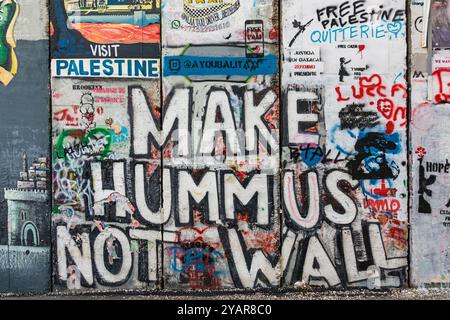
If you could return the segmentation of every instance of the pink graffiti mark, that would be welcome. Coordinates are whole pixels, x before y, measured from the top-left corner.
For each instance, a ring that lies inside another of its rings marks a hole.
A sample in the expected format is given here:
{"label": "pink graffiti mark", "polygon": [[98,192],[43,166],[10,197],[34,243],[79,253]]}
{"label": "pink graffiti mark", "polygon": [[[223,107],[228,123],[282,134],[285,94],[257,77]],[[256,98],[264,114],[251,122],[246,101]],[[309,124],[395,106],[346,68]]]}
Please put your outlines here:
{"label": "pink graffiti mark", "polygon": [[152,176],[159,168],[159,164],[153,163],[154,164],[150,163],[147,163],[146,168],[147,166],[147,172],[146,176],[148,177],[152,177]]}
{"label": "pink graffiti mark", "polygon": [[54,92],[52,95],[53,100],[54,99],[58,99],[62,97],[63,96],[62,94],[58,92]]}
{"label": "pink graffiti mark", "polygon": [[432,103],[430,102],[423,102],[419,104],[418,103],[417,107],[413,108],[412,112],[411,121],[412,126],[417,130],[419,130],[423,132],[428,132],[432,123],[433,123],[431,119],[433,116],[433,110],[430,110],[430,107],[432,107]]}
{"label": "pink graffiti mark", "polygon": [[[311,225],[315,222],[317,218],[317,214],[308,214],[305,218],[301,216],[300,212],[298,211],[297,200],[293,196],[293,194],[289,191],[288,198],[288,204],[291,214],[292,219],[299,225]],[[318,199],[314,193],[312,197],[309,199],[310,207],[312,203],[312,207],[309,208],[310,212],[319,212],[319,203],[320,199]],[[294,182],[292,178],[288,176],[287,186],[288,190],[294,190]],[[317,180],[313,180],[313,184],[317,183]],[[312,183],[311,185],[310,187],[312,187]]]}
{"label": "pink graffiti mark", "polygon": [[69,127],[75,127],[79,126],[80,120],[79,113],[78,115],[78,111],[74,106],[73,111],[74,115],[72,115],[72,113],[69,108],[65,108],[54,112],[53,115],[53,121],[60,122]]}

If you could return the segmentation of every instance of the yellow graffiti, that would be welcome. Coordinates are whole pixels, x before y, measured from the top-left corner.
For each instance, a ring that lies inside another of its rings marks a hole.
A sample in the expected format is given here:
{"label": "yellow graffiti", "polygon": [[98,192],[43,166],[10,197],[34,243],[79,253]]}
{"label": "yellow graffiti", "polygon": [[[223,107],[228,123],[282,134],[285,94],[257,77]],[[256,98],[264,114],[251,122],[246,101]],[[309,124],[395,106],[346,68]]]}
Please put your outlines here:
{"label": "yellow graffiti", "polygon": [[15,0],[0,0],[0,32],[1,36],[0,47],[0,81],[5,87],[9,84],[18,70],[18,60],[15,52],[16,44],[14,36],[14,29],[19,12],[19,6]]}

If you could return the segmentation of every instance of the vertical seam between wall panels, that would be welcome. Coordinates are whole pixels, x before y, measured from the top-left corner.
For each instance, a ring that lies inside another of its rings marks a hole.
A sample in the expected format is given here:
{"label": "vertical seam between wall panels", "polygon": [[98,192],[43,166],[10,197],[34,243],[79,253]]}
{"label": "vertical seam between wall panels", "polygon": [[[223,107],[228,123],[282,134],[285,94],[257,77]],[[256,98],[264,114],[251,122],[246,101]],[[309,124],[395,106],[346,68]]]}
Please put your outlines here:
{"label": "vertical seam between wall panels", "polygon": [[282,138],[283,130],[283,104],[282,93],[283,95],[282,86],[282,61],[283,57],[282,44],[283,44],[282,39],[282,0],[277,0],[278,12],[277,16],[278,22],[278,51],[279,55],[278,64],[279,71],[278,78],[279,86],[278,90],[279,94],[279,158],[279,166],[278,171],[279,181],[278,192],[279,196],[278,205],[279,206],[278,210],[280,234],[280,244],[279,248],[280,256],[280,269],[281,274],[280,283],[280,288],[284,288],[284,275],[283,260],[284,260],[282,248],[284,238],[283,231],[283,201],[282,194],[283,183],[282,185],[283,177],[283,169],[282,171],[283,163],[283,136]]}
{"label": "vertical seam between wall panels", "polygon": [[[160,86],[159,90],[160,92],[160,126],[161,130],[160,134],[164,135],[163,126],[163,111],[164,105],[163,101],[164,97],[163,90],[163,6],[164,0],[160,1],[160,80],[159,78]],[[161,263],[157,268],[160,267],[160,274],[159,276],[157,271],[157,277],[160,277],[160,281],[157,280],[157,286],[160,286],[161,291],[165,289],[164,267],[164,224],[161,224],[160,228],[161,236],[161,240],[160,253],[159,255]],[[160,184],[160,214],[164,214],[164,150],[164,146],[165,145],[161,144],[160,149],[160,177],[161,175]],[[158,251],[158,244],[157,246],[156,246]]]}
{"label": "vertical seam between wall panels", "polygon": [[411,55],[411,45],[412,41],[410,29],[412,26],[410,2],[409,0],[405,0],[406,12],[406,21],[407,19],[406,28],[406,75],[405,73],[407,89],[407,115],[408,123],[406,127],[407,169],[407,178],[408,196],[407,200],[408,228],[408,252],[407,256],[408,266],[406,275],[407,279],[406,283],[408,287],[411,287],[411,264],[412,242],[412,209],[411,204],[413,188],[412,187],[412,161],[411,129],[411,114],[412,108],[411,97],[412,93],[411,86],[410,70],[412,58]]}
{"label": "vertical seam between wall panels", "polygon": [[49,146],[48,148],[49,152],[48,165],[49,169],[47,185],[48,195],[48,202],[49,206],[47,214],[49,215],[48,221],[49,225],[50,248],[49,257],[49,269],[50,273],[49,282],[49,292],[53,292],[54,289],[53,286],[53,236],[52,221],[53,199],[53,188],[52,177],[53,173],[52,168],[52,154],[53,150],[52,143],[52,113],[53,109],[52,100],[52,95],[51,52],[51,39],[50,34],[51,12],[51,3],[50,5],[51,0],[46,1],[48,18],[48,24],[47,28],[48,36],[48,69],[49,73],[48,88],[49,99],[48,104],[48,133],[49,141],[48,139]]}
{"label": "vertical seam between wall panels", "polygon": [[50,8],[50,0],[47,2],[48,24],[47,28],[48,36],[48,92],[49,96],[48,105],[48,125],[47,127],[49,131],[48,139],[49,147],[48,146],[49,154],[49,178],[47,181],[47,187],[49,199],[49,203],[50,207],[48,208],[50,217],[49,218],[49,226],[50,230],[49,234],[50,240],[50,253],[49,255],[50,265],[49,289],[51,293],[53,290],[53,242],[52,217],[51,213],[53,209],[53,185],[52,183],[53,179],[51,179],[53,175],[52,164],[52,136],[52,114],[53,108],[52,101],[53,103],[52,94],[52,82],[51,51],[50,26],[50,19],[51,15]]}
{"label": "vertical seam between wall panels", "polygon": [[[7,262],[8,280],[8,289],[7,289],[10,293],[11,289],[11,270],[10,255],[10,251],[9,240],[8,238],[7,249]],[[9,232],[9,226],[8,228],[8,234]]]}

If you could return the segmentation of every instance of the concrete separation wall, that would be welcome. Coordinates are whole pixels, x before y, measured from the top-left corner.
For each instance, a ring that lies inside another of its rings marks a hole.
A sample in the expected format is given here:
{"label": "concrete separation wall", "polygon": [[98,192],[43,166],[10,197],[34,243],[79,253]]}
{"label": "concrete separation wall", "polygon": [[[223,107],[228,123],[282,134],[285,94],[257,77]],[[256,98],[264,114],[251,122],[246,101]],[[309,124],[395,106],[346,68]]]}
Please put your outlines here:
{"label": "concrete separation wall", "polygon": [[0,120],[0,190],[0,291],[21,293],[166,289],[206,290],[304,287],[384,289],[408,287],[448,287],[450,262],[448,258],[450,215],[448,100],[450,29],[450,11],[445,0],[328,0],[306,1],[282,0],[235,0],[213,1],[187,0],[0,0],[0,33],[0,97],[8,110]]}

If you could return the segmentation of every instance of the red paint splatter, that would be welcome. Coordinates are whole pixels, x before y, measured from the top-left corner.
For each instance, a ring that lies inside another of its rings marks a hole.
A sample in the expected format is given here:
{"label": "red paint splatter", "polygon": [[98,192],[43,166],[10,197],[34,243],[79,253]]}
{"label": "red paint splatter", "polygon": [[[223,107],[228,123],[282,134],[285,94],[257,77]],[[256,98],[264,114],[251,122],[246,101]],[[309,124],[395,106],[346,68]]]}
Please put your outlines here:
{"label": "red paint splatter", "polygon": [[358,50],[359,50],[357,54],[361,54],[361,58],[363,58],[363,51],[364,51],[366,47],[363,43],[362,45],[358,45]]}

